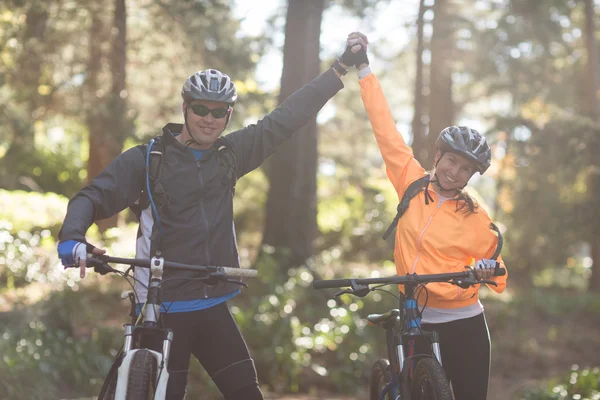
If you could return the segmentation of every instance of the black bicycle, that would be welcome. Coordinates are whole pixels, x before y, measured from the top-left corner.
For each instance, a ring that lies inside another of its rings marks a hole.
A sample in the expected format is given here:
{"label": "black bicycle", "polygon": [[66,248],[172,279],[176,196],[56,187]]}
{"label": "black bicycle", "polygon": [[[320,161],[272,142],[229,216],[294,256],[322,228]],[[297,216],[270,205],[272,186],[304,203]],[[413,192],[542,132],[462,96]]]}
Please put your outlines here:
{"label": "black bicycle", "polygon": [[[448,380],[441,364],[441,355],[438,332],[421,330],[421,310],[419,310],[415,295],[417,288],[431,282],[447,282],[464,288],[481,283],[496,285],[493,281],[476,279],[474,270],[468,268],[465,272],[421,275],[415,274],[377,278],[322,280],[313,282],[314,289],[350,287],[335,294],[335,298],[346,293],[361,297],[388,285],[404,285],[405,293],[398,296],[400,307],[383,314],[368,315],[367,320],[371,323],[385,329],[388,358],[376,361],[372,368],[370,383],[370,400],[422,400],[426,399],[443,400],[452,400],[453,396]],[[412,347],[417,338],[424,338],[431,346],[431,354],[413,354]],[[505,268],[496,268],[494,275],[499,276],[506,274]]]}
{"label": "black bicycle", "polygon": [[[232,279],[232,277],[257,277],[257,270],[212,266],[195,266],[166,261],[162,258],[142,259],[118,258],[105,255],[87,255],[87,267],[93,267],[95,272],[102,274],[115,273],[125,278],[130,285],[133,278],[130,273],[134,267],[150,268],[151,274],[148,290],[147,299],[138,314],[137,309],[138,302],[134,291],[125,292],[122,297],[131,299],[131,308],[132,324],[125,324],[124,345],[117,355],[98,396],[98,400],[144,400],[148,399],[161,400],[165,399],[169,373],[167,369],[171,344],[174,338],[173,332],[162,325],[161,316],[162,301],[161,292],[162,277],[164,268],[193,271],[203,273],[197,278],[212,283],[224,281],[247,287],[244,282]],[[122,271],[112,268],[108,263],[130,265],[129,269]],[[145,282],[137,282],[145,286]]]}

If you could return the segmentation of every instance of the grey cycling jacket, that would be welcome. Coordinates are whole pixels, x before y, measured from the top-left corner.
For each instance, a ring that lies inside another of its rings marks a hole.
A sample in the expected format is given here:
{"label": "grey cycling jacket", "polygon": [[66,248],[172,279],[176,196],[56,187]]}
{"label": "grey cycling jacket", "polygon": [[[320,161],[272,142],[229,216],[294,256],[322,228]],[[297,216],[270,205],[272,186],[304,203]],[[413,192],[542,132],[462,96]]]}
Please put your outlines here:
{"label": "grey cycling jacket", "polygon": [[[183,129],[181,124],[168,124],[163,128],[162,139],[164,147],[160,181],[170,199],[159,215],[163,231],[160,247],[165,260],[194,265],[211,265],[240,267],[233,219],[233,189],[226,179],[227,167],[216,155],[220,152],[209,151],[198,162],[188,149],[173,137]],[[344,86],[331,68],[294,93],[272,112],[256,123],[225,136],[236,157],[236,173],[238,178],[257,168],[274,152],[277,147],[316,115],[323,105]],[[75,240],[85,242],[85,234],[94,221],[109,217],[136,203],[145,184],[145,146],[137,146],[122,153],[101,173],[71,199],[59,237],[60,241]],[[193,279],[198,273],[182,271],[170,271],[166,268],[162,288],[163,301],[180,301],[221,296],[236,290],[239,286],[220,282],[212,286]],[[141,214],[136,249],[136,258],[150,258],[156,253],[158,234],[152,211],[149,206]],[[137,268],[135,272],[136,279],[145,284],[149,281],[148,269]],[[145,301],[146,293],[145,286],[135,282],[139,302]]]}

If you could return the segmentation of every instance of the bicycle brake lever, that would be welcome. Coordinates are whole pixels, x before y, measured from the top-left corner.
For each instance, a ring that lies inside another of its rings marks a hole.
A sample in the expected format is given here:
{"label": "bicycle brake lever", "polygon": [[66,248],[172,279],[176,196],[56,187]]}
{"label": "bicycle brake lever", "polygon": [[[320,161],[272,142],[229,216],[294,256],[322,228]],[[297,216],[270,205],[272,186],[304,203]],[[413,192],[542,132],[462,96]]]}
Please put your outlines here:
{"label": "bicycle brake lever", "polygon": [[338,299],[341,295],[347,294],[351,294],[354,292],[350,289],[344,289],[344,290],[337,292],[334,296],[334,298]]}
{"label": "bicycle brake lever", "polygon": [[452,280],[450,283],[454,284],[458,286],[463,289],[467,289],[473,285],[478,283],[477,281],[470,279],[455,279],[457,280]]}
{"label": "bicycle brake lever", "polygon": [[236,280],[230,279],[226,279],[225,281],[229,283],[232,283],[237,284],[244,287],[248,288],[248,285],[244,282]]}
{"label": "bicycle brake lever", "polygon": [[490,285],[497,286],[497,283],[493,281],[481,279],[482,280],[463,279],[459,279],[457,280],[453,280],[451,283],[456,285],[464,289],[467,289],[472,286],[476,284],[486,284]]}
{"label": "bicycle brake lever", "polygon": [[94,272],[98,273],[101,275],[105,275],[109,273],[114,271],[114,269],[107,264],[105,263],[103,264],[94,266]]}
{"label": "bicycle brake lever", "polygon": [[115,271],[105,260],[101,255],[88,254],[86,258],[86,262],[88,267],[93,267],[95,272],[100,274],[105,275],[111,272]]}
{"label": "bicycle brake lever", "polygon": [[370,291],[370,289],[368,285],[364,286],[356,284],[354,280],[351,280],[351,288],[352,294],[358,297],[365,297]]}
{"label": "bicycle brake lever", "polygon": [[225,274],[221,272],[213,272],[201,278],[205,282],[210,285],[215,285],[218,281],[222,281],[235,284],[246,287],[247,289],[248,285],[246,283],[237,280],[231,279]]}

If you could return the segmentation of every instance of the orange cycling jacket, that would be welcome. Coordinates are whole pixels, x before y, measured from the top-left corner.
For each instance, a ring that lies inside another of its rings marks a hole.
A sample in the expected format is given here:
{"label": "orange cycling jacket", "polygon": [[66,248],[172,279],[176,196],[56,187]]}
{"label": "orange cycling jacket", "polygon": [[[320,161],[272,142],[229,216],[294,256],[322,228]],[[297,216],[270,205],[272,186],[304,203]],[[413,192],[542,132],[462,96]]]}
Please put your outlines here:
{"label": "orange cycling jacket", "polygon": [[[441,203],[437,199],[437,193],[431,190],[428,192],[437,200],[426,205],[423,191],[413,198],[406,212],[398,223],[395,241],[394,255],[397,272],[400,276],[413,273],[422,274],[460,272],[477,260],[491,257],[496,249],[498,238],[490,229],[491,220],[483,208],[479,206],[474,214],[468,214],[457,210],[457,201],[447,200]],[[385,164],[387,175],[394,186],[400,200],[409,184],[425,175],[426,171],[416,159],[398,131],[387,101],[377,78],[372,73],[360,80],[361,96]],[[429,283],[427,287],[428,294],[427,305],[431,307],[451,309],[469,306],[477,302],[479,285],[465,289],[446,283]],[[500,294],[505,288],[508,274],[492,278],[498,285],[489,287]],[[419,300],[421,306],[425,301],[425,294],[421,293]],[[505,267],[500,255],[497,260]]]}

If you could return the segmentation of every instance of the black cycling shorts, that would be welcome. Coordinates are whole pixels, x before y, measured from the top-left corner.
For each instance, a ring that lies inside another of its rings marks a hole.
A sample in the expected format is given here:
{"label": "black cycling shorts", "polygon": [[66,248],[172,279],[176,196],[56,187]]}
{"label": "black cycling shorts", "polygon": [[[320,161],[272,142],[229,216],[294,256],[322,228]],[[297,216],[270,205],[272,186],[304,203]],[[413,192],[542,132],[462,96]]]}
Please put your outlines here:
{"label": "black cycling shorts", "polygon": [[225,302],[211,308],[198,311],[166,314],[162,314],[164,326],[173,330],[174,336],[168,363],[169,379],[167,390],[167,399],[183,399],[186,390],[188,369],[191,353],[195,356],[215,383],[226,399],[233,399],[245,393],[244,398],[262,399],[258,385],[256,370],[245,342]]}

